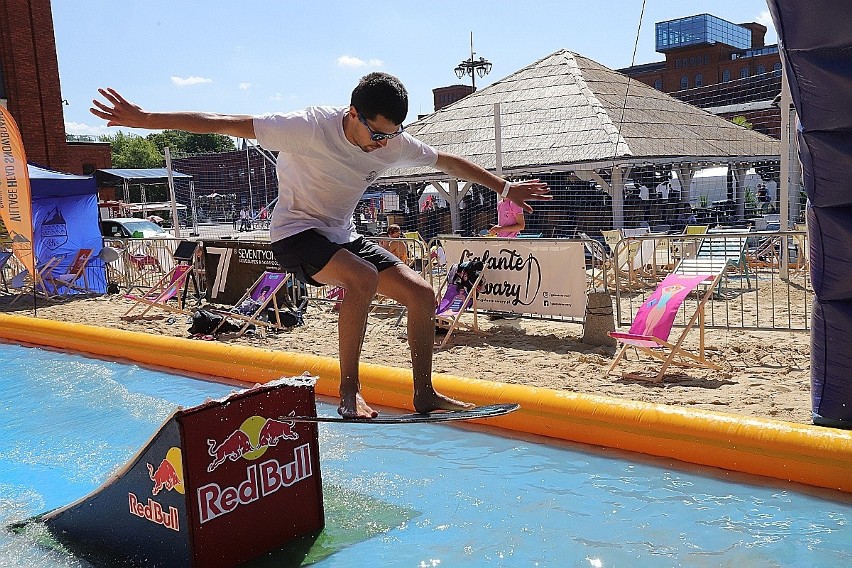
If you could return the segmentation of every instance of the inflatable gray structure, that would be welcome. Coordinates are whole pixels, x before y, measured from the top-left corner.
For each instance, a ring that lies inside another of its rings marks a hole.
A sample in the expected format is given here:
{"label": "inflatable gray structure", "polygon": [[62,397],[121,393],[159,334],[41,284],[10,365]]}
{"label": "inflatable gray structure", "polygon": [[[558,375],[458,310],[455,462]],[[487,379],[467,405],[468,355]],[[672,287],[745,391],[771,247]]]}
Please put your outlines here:
{"label": "inflatable gray structure", "polygon": [[809,202],[807,216],[810,247],[810,267],[815,295],[812,322],[811,352],[812,413],[815,424],[852,429],[852,181],[852,108],[849,103],[852,86],[852,35],[848,29],[852,17],[852,4],[846,0],[767,0],[778,33],[779,45],[792,100],[798,117],[797,135],[805,189]]}

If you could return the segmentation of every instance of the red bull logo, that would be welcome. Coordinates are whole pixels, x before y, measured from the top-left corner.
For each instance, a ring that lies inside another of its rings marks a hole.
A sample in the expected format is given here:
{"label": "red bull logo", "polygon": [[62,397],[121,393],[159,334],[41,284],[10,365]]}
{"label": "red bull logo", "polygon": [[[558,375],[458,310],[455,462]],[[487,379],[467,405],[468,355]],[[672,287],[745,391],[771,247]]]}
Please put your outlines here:
{"label": "red bull logo", "polygon": [[144,519],[172,530],[180,532],[178,509],[170,505],[168,513],[164,510],[162,505],[152,499],[148,498],[147,503],[143,503],[139,502],[137,497],[133,492],[128,493],[130,513]]}
{"label": "red bull logo", "polygon": [[174,490],[181,494],[184,494],[182,456],[180,448],[176,447],[172,447],[167,452],[165,457],[160,463],[156,469],[150,463],[146,464],[148,469],[150,479],[155,483],[152,489],[152,495],[156,496],[162,490]]}
{"label": "red bull logo", "polygon": [[294,449],[294,460],[283,464],[274,458],[246,467],[246,479],[234,487],[222,487],[217,483],[206,484],[197,490],[197,499],[201,524],[234,511],[239,506],[250,504],[276,492],[282,488],[288,487],[313,475],[310,448],[308,443]]}
{"label": "red bull logo", "polygon": [[[180,495],[184,493],[183,467],[181,450],[177,447],[171,447],[166,453],[165,457],[156,468],[152,464],[147,463],[148,474],[153,484],[151,491],[152,495],[156,496],[162,491],[177,491]],[[175,531],[179,531],[179,520],[178,509],[172,506],[166,511],[161,504],[150,498],[144,503],[133,493],[129,491],[128,496],[130,513],[141,518]]]}
{"label": "red bull logo", "polygon": [[165,488],[168,491],[176,491],[183,494],[183,463],[181,460],[180,448],[171,447],[167,453],[155,470],[153,465],[147,463],[148,469],[148,475],[154,483],[154,488],[150,490],[152,495],[156,495]]}
{"label": "red bull logo", "polygon": [[223,441],[219,443],[212,439],[207,440],[209,454],[213,459],[206,469],[210,473],[227,461],[235,462],[241,458],[249,460],[255,460],[259,458],[266,452],[267,448],[275,446],[282,440],[295,440],[299,437],[294,428],[295,424],[293,421],[282,421],[274,419],[268,419],[258,416],[251,416],[241,424],[240,428],[232,433]]}

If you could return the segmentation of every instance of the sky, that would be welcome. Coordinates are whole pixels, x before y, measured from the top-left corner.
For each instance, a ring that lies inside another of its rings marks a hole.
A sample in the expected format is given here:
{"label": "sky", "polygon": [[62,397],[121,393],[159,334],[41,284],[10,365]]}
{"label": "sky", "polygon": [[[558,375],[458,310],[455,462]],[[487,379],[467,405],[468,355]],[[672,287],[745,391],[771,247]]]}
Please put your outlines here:
{"label": "sky", "polygon": [[758,22],[768,27],[766,44],[778,42],[765,0],[645,0],[626,0],[527,0],[523,2],[500,0],[357,0],[343,1],[249,0],[51,0],[67,133],[81,135],[115,134],[116,130],[88,112],[99,87],[111,87],[146,110],[168,111],[189,110],[236,114],[257,114],[294,111],[311,105],[348,105],[352,90],[361,76],[376,70],[399,76],[409,91],[409,122],[434,110],[432,88],[470,83],[470,78],[458,79],[453,69],[471,56],[471,32],[476,59],[483,57],[494,65],[489,75],[475,80],[478,90],[563,48],[615,69],[664,60],[655,50],[654,23],[706,12],[735,23]]}

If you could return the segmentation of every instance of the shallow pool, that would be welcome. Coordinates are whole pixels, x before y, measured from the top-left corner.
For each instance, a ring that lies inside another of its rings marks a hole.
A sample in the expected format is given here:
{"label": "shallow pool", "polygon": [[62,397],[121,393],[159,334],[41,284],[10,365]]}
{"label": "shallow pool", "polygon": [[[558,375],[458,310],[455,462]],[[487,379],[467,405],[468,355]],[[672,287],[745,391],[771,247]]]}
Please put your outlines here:
{"label": "shallow pool", "polygon": [[[633,454],[495,435],[470,428],[431,424],[386,426],[325,424],[319,425],[323,484],[341,489],[342,502],[325,508],[329,527],[358,526],[367,536],[317,562],[316,566],[404,566],[413,568],[446,566],[602,566],[852,566],[852,497],[835,492],[801,493],[803,487],[647,459]],[[227,393],[232,387],[124,364],[0,343],[0,522],[3,526],[75,500],[91,491],[138,450],[177,405],[190,406]],[[0,532],[0,566],[90,566],[84,561],[39,546],[32,534],[16,535]],[[273,556],[251,564],[257,566],[283,566]],[[333,414],[333,405],[320,404],[319,413]]]}

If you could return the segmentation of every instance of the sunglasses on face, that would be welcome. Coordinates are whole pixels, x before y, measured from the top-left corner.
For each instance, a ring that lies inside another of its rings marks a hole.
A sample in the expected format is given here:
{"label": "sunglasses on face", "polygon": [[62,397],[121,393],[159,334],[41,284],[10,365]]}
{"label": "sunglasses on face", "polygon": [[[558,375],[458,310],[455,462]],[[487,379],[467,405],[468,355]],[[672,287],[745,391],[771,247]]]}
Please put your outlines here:
{"label": "sunglasses on face", "polygon": [[374,131],[368,124],[366,120],[362,114],[358,110],[358,117],[361,123],[367,128],[370,133],[372,141],[376,141],[389,140],[394,138],[403,132],[404,126],[401,125],[398,131],[390,134],[386,133],[378,132]]}

